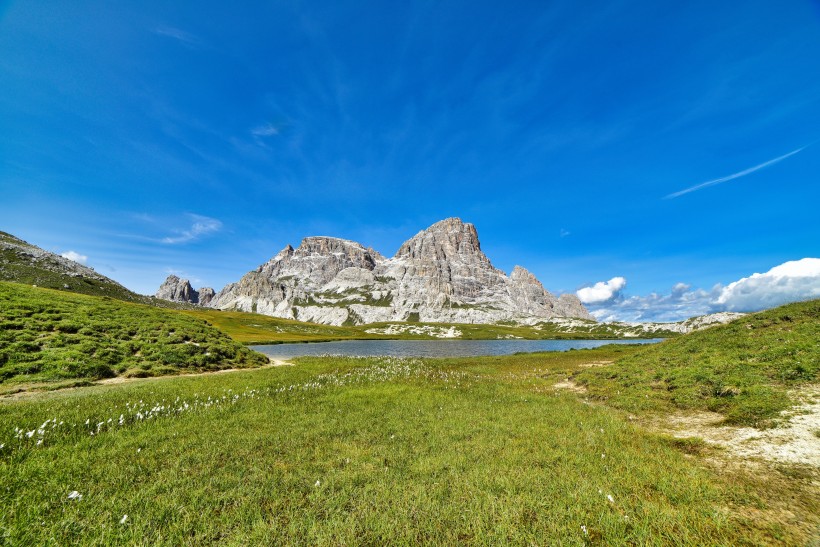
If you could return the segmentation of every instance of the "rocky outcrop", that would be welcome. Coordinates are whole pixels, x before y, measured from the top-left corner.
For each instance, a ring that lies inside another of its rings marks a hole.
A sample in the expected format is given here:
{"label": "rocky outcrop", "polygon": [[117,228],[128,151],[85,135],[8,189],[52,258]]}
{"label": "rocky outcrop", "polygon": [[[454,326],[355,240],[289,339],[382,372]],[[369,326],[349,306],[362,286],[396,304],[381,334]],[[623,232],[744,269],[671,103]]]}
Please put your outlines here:
{"label": "rocky outcrop", "polygon": [[288,246],[266,263],[219,291],[206,306],[261,313],[274,316],[335,325],[398,321],[465,323],[492,323],[503,321],[530,323],[554,317],[592,318],[574,295],[553,296],[531,273],[517,266],[510,276],[495,268],[481,249],[475,226],[450,217],[420,232],[403,244],[392,258],[387,259],[377,252],[352,241],[329,237],[308,237],[296,248]]}
{"label": "rocky outcrop", "polygon": [[169,275],[155,294],[156,298],[162,299],[174,302],[197,304],[207,306],[213,299],[215,292],[211,287],[204,287],[198,291],[191,286],[189,280],[185,279],[181,279],[175,275]]}
{"label": "rocky outcrop", "polygon": [[215,296],[215,292],[213,288],[209,287],[204,287],[199,290],[199,304],[202,306],[208,306]]}

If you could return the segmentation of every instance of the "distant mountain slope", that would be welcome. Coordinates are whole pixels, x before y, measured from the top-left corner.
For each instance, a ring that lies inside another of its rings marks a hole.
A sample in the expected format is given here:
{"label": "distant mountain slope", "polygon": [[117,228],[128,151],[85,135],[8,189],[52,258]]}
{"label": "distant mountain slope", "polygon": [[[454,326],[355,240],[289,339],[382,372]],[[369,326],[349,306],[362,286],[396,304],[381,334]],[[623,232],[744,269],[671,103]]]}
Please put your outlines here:
{"label": "distant mountain slope", "polygon": [[[529,271],[517,266],[509,276],[494,267],[481,249],[475,227],[455,217],[439,222],[406,241],[390,259],[356,242],[330,237],[307,237],[298,248],[288,246],[269,261],[218,292],[208,306],[221,309],[255,312],[278,317],[332,325],[355,325],[394,321],[477,324],[509,321],[529,324],[557,317],[592,318],[575,295],[553,296]],[[177,282],[169,279],[167,286],[176,286]]]}
{"label": "distant mountain slope", "polygon": [[125,302],[115,299],[62,292],[12,283],[0,282],[0,384],[38,383],[80,378],[95,379],[122,375],[137,377],[203,371],[266,364],[267,358],[246,348],[206,322],[178,311]]}
{"label": "distant mountain slope", "polygon": [[0,280],[91,295],[107,296],[123,300],[149,303],[150,299],[132,292],[118,283],[86,266],[28,243],[10,234],[0,231]]}

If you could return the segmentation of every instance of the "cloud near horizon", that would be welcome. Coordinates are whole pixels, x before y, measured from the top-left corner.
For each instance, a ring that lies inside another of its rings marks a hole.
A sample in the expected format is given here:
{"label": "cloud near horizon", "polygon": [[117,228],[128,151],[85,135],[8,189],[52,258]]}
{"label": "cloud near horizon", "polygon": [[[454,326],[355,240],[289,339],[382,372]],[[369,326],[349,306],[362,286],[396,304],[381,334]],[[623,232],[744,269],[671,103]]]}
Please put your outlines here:
{"label": "cloud near horizon", "polygon": [[70,250],[65,252],[60,255],[61,256],[68,259],[83,265],[87,265],[88,256],[80,254],[72,250]]}
{"label": "cloud near horizon", "polygon": [[764,273],[756,273],[725,285],[717,284],[709,290],[695,289],[684,283],[679,283],[672,287],[669,294],[651,293],[645,296],[623,296],[614,291],[612,297],[601,300],[596,298],[605,296],[606,290],[618,276],[607,282],[599,282],[592,287],[582,288],[577,293],[592,315],[600,321],[657,322],[671,322],[683,320],[690,317],[723,311],[754,312],[792,302],[816,298],[820,298],[820,258],[805,258],[797,261],[789,261],[774,267]]}
{"label": "cloud near horizon", "polygon": [[596,282],[593,286],[579,289],[576,294],[583,304],[601,304],[615,300],[620,295],[620,291],[626,286],[626,280],[624,277],[615,277],[607,281]]}
{"label": "cloud near horizon", "polygon": [[797,300],[820,298],[820,258],[805,258],[797,261],[790,261],[775,267],[764,273],[756,273],[731,283],[722,289],[720,296],[715,303],[729,311],[753,311],[777,306]]}
{"label": "cloud near horizon", "polygon": [[222,229],[223,224],[220,220],[200,215],[190,214],[188,215],[193,221],[189,228],[182,230],[176,230],[177,235],[163,238],[162,242],[168,244],[177,244],[189,242],[197,239],[203,236],[217,232]]}

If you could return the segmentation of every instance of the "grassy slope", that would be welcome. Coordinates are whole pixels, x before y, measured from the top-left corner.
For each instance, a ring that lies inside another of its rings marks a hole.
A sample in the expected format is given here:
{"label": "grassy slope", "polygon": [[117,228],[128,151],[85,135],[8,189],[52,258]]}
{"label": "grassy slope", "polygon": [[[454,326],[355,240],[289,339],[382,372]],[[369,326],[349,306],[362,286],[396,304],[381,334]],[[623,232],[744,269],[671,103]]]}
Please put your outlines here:
{"label": "grassy slope", "polygon": [[[584,404],[572,395],[555,391],[551,385],[574,371],[581,362],[612,359],[635,352],[637,348],[613,347],[575,352],[426,362],[376,359],[301,359],[297,365],[224,375],[169,379],[56,393],[0,405],[0,536],[9,544],[73,543],[188,544],[458,544],[553,544],[730,545],[804,541],[817,522],[775,523],[763,518],[768,502],[754,485],[705,468],[680,450],[681,444],[631,426],[618,411]],[[81,500],[67,499],[74,489],[83,495]]]}
{"label": "grassy slope", "polygon": [[[45,257],[38,261],[32,261],[31,257],[22,255],[15,249],[6,249],[0,248],[0,281],[6,281],[97,296],[106,296],[126,301],[149,302],[149,298],[135,293],[111,280],[72,276],[58,261]],[[7,233],[0,231],[0,242],[6,242],[25,247],[37,248]]]}
{"label": "grassy slope", "polygon": [[201,371],[262,364],[267,360],[242,346],[205,322],[174,311],[102,297],[95,297],[0,282],[0,383],[8,384],[55,381],[70,378],[85,378],[92,379],[116,376],[150,376],[188,371]]}
{"label": "grassy slope", "polygon": [[609,404],[630,410],[679,408],[711,410],[724,413],[729,423],[751,425],[765,425],[792,404],[787,394],[788,388],[820,381],[820,299],[807,302],[795,303],[747,316],[726,325],[717,326],[642,349],[631,357],[620,360],[616,366],[592,369],[579,373],[575,379],[589,389],[591,395],[607,400]]}

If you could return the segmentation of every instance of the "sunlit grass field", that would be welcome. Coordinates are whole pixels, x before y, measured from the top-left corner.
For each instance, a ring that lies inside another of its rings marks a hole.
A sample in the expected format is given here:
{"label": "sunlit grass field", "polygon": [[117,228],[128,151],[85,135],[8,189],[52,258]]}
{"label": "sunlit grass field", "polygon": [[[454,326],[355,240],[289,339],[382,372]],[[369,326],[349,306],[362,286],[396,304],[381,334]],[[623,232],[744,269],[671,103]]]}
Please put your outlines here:
{"label": "sunlit grass field", "polygon": [[594,404],[553,386],[578,371],[581,364],[619,359],[641,350],[635,347],[613,346],[593,350],[483,358],[428,360],[380,358],[301,358],[292,366],[196,377],[137,380],[124,384],[32,395],[0,405],[0,543],[15,545],[66,544],[378,544],[548,544],[733,545],[805,541],[807,531],[754,517],[770,503],[756,485],[701,464],[700,445],[653,434],[633,425],[621,411]]}
{"label": "sunlit grass field", "polygon": [[266,358],[246,348],[204,321],[172,310],[107,298],[33,287],[0,281],[0,393],[36,384],[57,387],[117,376],[143,377],[177,373],[210,371],[234,367],[260,366],[269,362]]}
{"label": "sunlit grass field", "polygon": [[631,411],[646,410],[666,411],[671,408],[709,410],[725,414],[727,423],[760,427],[776,425],[779,413],[794,404],[788,395],[788,390],[801,385],[820,381],[820,299],[790,304],[743,317],[728,324],[694,332],[659,345],[648,346],[628,358],[619,361],[617,367],[595,368],[579,372],[575,379],[590,390],[592,396],[611,405]]}
{"label": "sunlit grass field", "polygon": [[[339,340],[394,339],[411,340],[439,339],[438,333],[454,328],[459,334],[458,339],[473,340],[514,339],[541,340],[546,339],[602,339],[676,337],[677,333],[666,331],[654,333],[589,321],[582,326],[572,327],[571,332],[557,324],[545,322],[535,326],[517,325],[463,324],[392,322],[352,326],[334,326],[309,323],[252,313],[199,308],[183,310],[179,312],[207,321],[240,342],[251,345],[297,342],[315,342]],[[379,333],[392,328],[397,333],[388,335]]]}

